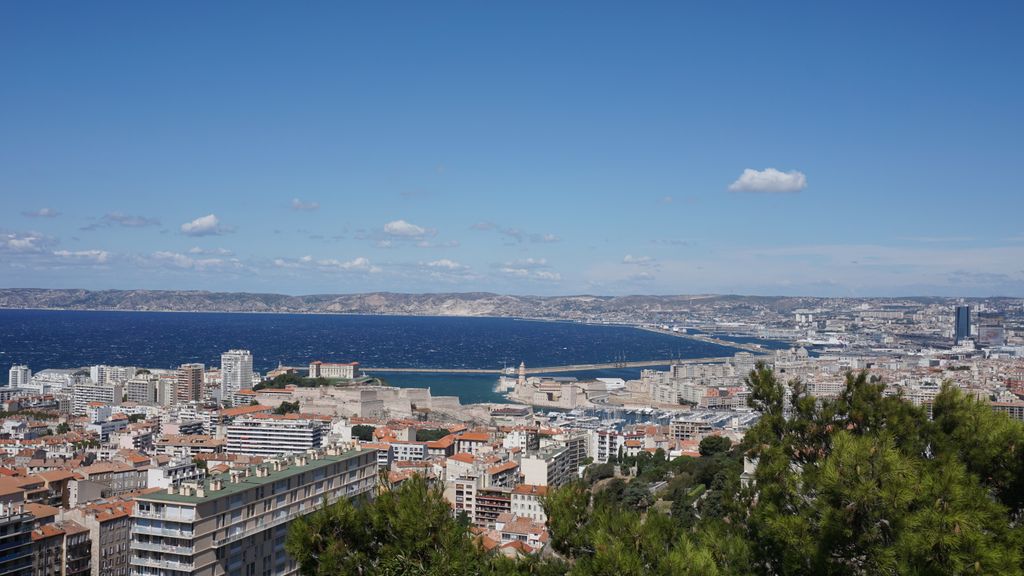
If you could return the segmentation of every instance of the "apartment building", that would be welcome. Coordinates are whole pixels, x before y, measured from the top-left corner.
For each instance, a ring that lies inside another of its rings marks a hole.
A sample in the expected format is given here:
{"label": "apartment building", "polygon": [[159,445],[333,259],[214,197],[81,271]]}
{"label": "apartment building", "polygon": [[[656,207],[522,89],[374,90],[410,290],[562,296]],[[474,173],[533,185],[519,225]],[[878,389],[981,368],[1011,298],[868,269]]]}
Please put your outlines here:
{"label": "apartment building", "polygon": [[690,418],[677,418],[670,423],[670,434],[671,438],[679,440],[699,440],[710,433],[714,428],[712,422],[705,418],[699,417],[694,417]]}
{"label": "apartment building", "polygon": [[566,447],[557,447],[553,446],[539,451],[523,455],[520,462],[520,468],[523,478],[523,482],[527,484],[557,487],[567,483],[576,477],[576,470],[571,466],[571,462],[576,456],[573,450]]}
{"label": "apartment building", "polygon": [[27,365],[14,365],[9,369],[7,386],[13,388],[21,388],[28,387],[30,384],[32,376],[32,372]]}
{"label": "apartment building", "polygon": [[33,571],[33,547],[32,534],[34,517],[30,514],[25,512],[20,505],[0,504],[0,544],[3,548],[3,552],[0,556],[0,574],[7,576],[31,576]]}
{"label": "apartment building", "polygon": [[595,463],[607,463],[610,458],[617,458],[620,450],[623,446],[624,442],[624,437],[620,432],[614,429],[605,429],[601,430],[590,431],[590,442],[591,444],[589,452],[592,456]]}
{"label": "apartment building", "polygon": [[128,380],[125,384],[127,400],[134,403],[146,405],[154,405],[157,400],[157,385],[160,379],[151,375],[144,375]]}
{"label": "apartment building", "polygon": [[123,396],[123,386],[119,384],[98,384],[86,381],[81,381],[74,384],[72,388],[72,415],[85,415],[90,404],[96,402],[102,403],[111,406],[116,406],[121,404]]}
{"label": "apartment building", "polygon": [[31,572],[32,576],[90,576],[90,549],[89,530],[71,520],[58,523],[45,524],[33,530],[31,535],[33,564]]}
{"label": "apartment building", "polygon": [[524,517],[537,522],[546,523],[547,517],[543,505],[543,500],[549,489],[545,486],[522,484],[513,489],[511,496],[511,513],[519,517]]}
{"label": "apartment building", "polygon": [[211,576],[242,574],[250,576],[288,576],[297,574],[298,567],[283,549],[289,521],[318,510],[325,500],[329,503],[345,498],[372,497],[377,482],[376,451],[356,450],[345,452],[333,447],[270,461],[246,469],[215,476],[198,483],[183,483],[160,492],[138,496],[132,513],[131,572],[132,576],[177,576],[184,574]]}
{"label": "apartment building", "polygon": [[70,519],[83,526],[88,532],[91,550],[90,559],[91,576],[127,576],[129,568],[128,562],[130,554],[129,548],[131,520],[130,514],[134,504],[133,500],[116,498],[79,506],[65,512],[65,517]]}
{"label": "apartment building", "polygon": [[175,387],[174,398],[176,404],[185,404],[198,401],[202,399],[203,382],[205,366],[201,363],[189,363],[180,365],[176,372],[175,379]]}
{"label": "apartment building", "polygon": [[253,384],[253,358],[251,352],[247,350],[230,350],[222,354],[220,371],[222,391],[222,398],[226,399],[233,396],[237,392],[251,389]]}
{"label": "apartment building", "polygon": [[311,418],[291,418],[286,416],[268,415],[253,415],[235,419],[226,429],[227,452],[268,456],[301,452],[321,447],[326,426],[323,420]]}

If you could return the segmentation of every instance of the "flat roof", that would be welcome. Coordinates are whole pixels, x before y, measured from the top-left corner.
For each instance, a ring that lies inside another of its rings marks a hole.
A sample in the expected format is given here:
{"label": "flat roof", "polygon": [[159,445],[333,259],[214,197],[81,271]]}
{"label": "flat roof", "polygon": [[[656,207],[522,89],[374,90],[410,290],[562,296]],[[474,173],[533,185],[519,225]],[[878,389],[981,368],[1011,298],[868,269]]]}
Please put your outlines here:
{"label": "flat roof", "polygon": [[[136,501],[150,501],[192,504],[199,504],[246,491],[255,487],[272,483],[301,473],[318,469],[334,463],[346,461],[361,455],[376,452],[370,448],[362,450],[351,450],[337,456],[322,455],[318,460],[308,459],[305,466],[290,465],[279,471],[270,470],[269,474],[261,477],[254,475],[240,477],[237,483],[230,482],[230,472],[212,476],[204,483],[205,495],[201,497],[195,495],[171,494],[164,490],[151,494],[136,497]],[[222,489],[214,491],[209,489],[209,481],[215,478],[220,479],[222,483]],[[370,457],[372,463],[376,466],[376,455]]]}

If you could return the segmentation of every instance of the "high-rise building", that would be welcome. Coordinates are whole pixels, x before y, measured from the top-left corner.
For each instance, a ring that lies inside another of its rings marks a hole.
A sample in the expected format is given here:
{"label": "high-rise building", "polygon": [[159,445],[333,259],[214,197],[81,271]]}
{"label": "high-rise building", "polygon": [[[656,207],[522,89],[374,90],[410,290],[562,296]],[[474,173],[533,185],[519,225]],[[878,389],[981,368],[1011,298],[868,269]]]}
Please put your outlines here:
{"label": "high-rise building", "polygon": [[120,366],[96,365],[90,367],[90,379],[97,384],[121,384],[134,377],[137,371],[136,367]]}
{"label": "high-rise building", "polygon": [[201,400],[203,380],[203,375],[205,367],[202,363],[190,363],[188,364],[182,364],[177,370],[175,388],[175,404],[183,404]]}
{"label": "high-rise building", "polygon": [[14,576],[33,576],[33,552],[32,535],[34,516],[24,511],[21,505],[10,504],[0,502],[0,535],[2,535],[2,555],[0,555],[0,574]]}
{"label": "high-rise building", "polygon": [[8,386],[14,388],[27,387],[31,380],[32,373],[28,366],[22,365],[13,365],[9,371]]}
{"label": "high-rise building", "polygon": [[85,415],[89,404],[93,402],[97,402],[111,406],[116,406],[122,404],[123,394],[123,388],[121,384],[105,385],[94,384],[89,381],[84,381],[75,384],[72,388],[71,392],[73,403],[72,410],[72,414],[77,415]]}
{"label": "high-rise building", "polygon": [[955,309],[955,327],[954,336],[955,342],[959,342],[970,337],[970,310],[969,306],[957,306]]}
{"label": "high-rise building", "polygon": [[156,403],[157,399],[157,384],[159,380],[156,376],[148,375],[140,375],[127,381],[125,385],[125,391],[128,401],[140,404],[152,405]]}
{"label": "high-rise building", "polygon": [[978,345],[985,347],[997,347],[1006,345],[1006,336],[1004,327],[1005,319],[1003,314],[995,312],[984,312],[977,315],[976,320],[977,328],[976,333]]}
{"label": "high-rise building", "polygon": [[222,398],[229,399],[233,394],[243,390],[248,390],[252,389],[253,371],[253,360],[251,352],[247,350],[230,350],[221,355],[221,364]]}
{"label": "high-rise building", "polygon": [[207,478],[200,482],[182,482],[162,491],[137,496],[132,514],[130,566],[132,576],[160,576],[180,573],[207,576],[234,574],[290,576],[298,573],[298,566],[286,552],[284,544],[289,525],[294,519],[307,515],[344,498],[372,497],[377,481],[377,455],[375,450],[355,450],[347,452],[331,447],[283,460],[272,460],[246,470],[237,470]]}

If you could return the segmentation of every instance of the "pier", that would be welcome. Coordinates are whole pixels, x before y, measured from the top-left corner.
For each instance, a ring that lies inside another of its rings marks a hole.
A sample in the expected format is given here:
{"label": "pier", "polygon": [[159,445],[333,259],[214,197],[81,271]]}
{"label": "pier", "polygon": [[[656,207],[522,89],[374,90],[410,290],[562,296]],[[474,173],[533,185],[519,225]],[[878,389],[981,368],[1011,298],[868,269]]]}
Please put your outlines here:
{"label": "pier", "polygon": [[691,334],[671,331],[651,326],[635,326],[639,329],[655,333],[689,339],[738,349],[757,354],[764,354],[770,351],[755,344],[736,342],[720,339],[709,335],[701,334]]}
{"label": "pier", "polygon": [[[526,374],[530,375],[628,368],[643,368],[679,364],[714,363],[725,362],[734,358],[733,357],[713,357],[682,359],[661,359],[638,361],[626,361],[539,367],[526,368]],[[404,368],[382,367],[364,367],[360,370],[365,373],[382,372],[415,373],[460,374],[489,374],[500,375],[506,371],[499,369],[440,368]],[[507,374],[511,376],[518,375],[516,370]]]}

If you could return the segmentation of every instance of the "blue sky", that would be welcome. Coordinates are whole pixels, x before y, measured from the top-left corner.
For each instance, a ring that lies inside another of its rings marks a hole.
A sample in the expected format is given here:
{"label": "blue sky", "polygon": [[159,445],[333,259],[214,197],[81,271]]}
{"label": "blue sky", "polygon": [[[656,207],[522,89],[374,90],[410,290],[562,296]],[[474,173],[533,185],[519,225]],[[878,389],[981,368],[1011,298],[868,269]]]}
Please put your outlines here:
{"label": "blue sky", "polygon": [[954,3],[680,2],[204,3],[7,3],[0,6],[0,287],[200,289],[291,293],[477,291],[538,294],[719,293],[835,295],[1024,295],[1024,106],[1024,11],[1019,2]]}

